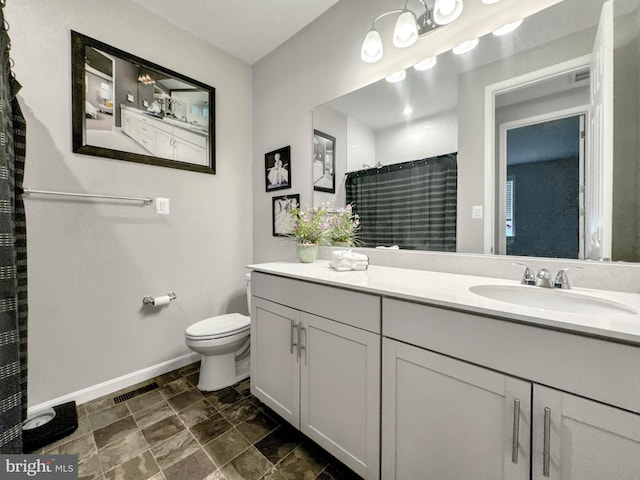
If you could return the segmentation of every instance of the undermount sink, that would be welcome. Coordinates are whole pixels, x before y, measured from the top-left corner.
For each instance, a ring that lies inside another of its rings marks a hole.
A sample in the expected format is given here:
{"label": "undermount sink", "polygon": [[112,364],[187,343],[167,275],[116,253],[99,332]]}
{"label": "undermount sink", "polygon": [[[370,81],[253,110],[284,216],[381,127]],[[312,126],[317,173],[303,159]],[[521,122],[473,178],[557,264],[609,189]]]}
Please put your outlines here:
{"label": "undermount sink", "polygon": [[599,315],[600,314],[620,314],[637,315],[638,311],[633,307],[614,301],[577,293],[555,289],[530,286],[484,285],[479,285],[468,288],[473,293],[490,299],[517,305],[570,313]]}

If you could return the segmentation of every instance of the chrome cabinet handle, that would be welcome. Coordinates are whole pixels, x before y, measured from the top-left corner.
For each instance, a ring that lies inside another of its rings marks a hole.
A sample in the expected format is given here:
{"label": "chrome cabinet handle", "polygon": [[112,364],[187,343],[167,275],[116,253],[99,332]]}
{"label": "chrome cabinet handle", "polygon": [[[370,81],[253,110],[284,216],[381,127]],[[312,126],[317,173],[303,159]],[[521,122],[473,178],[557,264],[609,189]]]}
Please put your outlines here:
{"label": "chrome cabinet handle", "polygon": [[299,325],[295,324],[293,318],[289,321],[291,322],[290,333],[290,352],[292,355],[294,350],[294,346],[298,346],[298,342],[296,340],[297,334],[295,338],[294,335],[294,329],[297,330],[298,326]]}
{"label": "chrome cabinet handle", "polygon": [[518,463],[519,447],[519,436],[520,414],[520,399],[514,399],[513,428],[512,451],[512,463],[516,464]]}
{"label": "chrome cabinet handle", "polygon": [[[306,327],[300,327],[299,333],[300,337],[299,342],[300,344],[299,349],[300,353],[298,354],[302,355],[302,350],[304,350],[305,365],[307,365],[307,334]],[[304,344],[302,344],[301,338],[303,333],[304,335]]]}
{"label": "chrome cabinet handle", "polygon": [[544,415],[544,429],[543,452],[543,476],[548,478],[550,475],[550,456],[551,414],[551,409],[545,406]]}

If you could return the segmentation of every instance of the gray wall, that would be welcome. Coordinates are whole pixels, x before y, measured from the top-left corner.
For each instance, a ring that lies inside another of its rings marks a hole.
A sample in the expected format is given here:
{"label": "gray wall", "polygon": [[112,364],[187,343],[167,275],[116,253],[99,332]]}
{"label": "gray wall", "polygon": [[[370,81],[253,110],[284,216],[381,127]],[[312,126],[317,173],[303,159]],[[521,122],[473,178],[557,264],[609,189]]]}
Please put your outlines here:
{"label": "gray wall", "polygon": [[[115,57],[114,65],[115,75],[114,81],[115,115],[116,128],[121,126],[121,110],[120,105],[125,105],[135,107],[138,105],[138,92],[137,88],[138,68],[133,64],[127,61]],[[131,94],[135,97],[133,102],[129,102],[127,94]]]}
{"label": "gray wall", "polygon": [[[175,27],[127,0],[100,1],[96,0],[25,0],[10,2],[4,11],[11,26],[12,53],[16,75],[23,86],[19,98],[27,119],[26,187],[76,192],[168,197],[171,201],[169,217],[155,215],[155,208],[116,202],[60,200],[48,197],[26,198],[29,266],[29,405],[35,405],[189,353],[184,341],[184,327],[210,316],[231,311],[246,311],[244,265],[251,261],[251,92],[251,69],[247,64]],[[71,153],[70,28],[217,88],[217,176]],[[179,299],[163,309],[142,309],[144,295],[161,295],[174,289]]]}

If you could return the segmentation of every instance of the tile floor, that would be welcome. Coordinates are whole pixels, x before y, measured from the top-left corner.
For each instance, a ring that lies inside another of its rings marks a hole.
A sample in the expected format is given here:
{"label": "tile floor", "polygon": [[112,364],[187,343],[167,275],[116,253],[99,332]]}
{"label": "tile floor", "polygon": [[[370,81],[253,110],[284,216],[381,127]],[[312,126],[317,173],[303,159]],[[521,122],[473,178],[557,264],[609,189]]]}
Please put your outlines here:
{"label": "tile floor", "polygon": [[[249,379],[217,392],[200,392],[196,387],[199,367],[196,363],[140,384],[78,406],[79,427],[73,434],[34,453],[75,454],[79,455],[79,479],[86,480],[296,480],[339,480],[360,478],[326,452],[295,430],[249,393]],[[113,397],[155,381],[161,387],[118,404],[114,404]]]}

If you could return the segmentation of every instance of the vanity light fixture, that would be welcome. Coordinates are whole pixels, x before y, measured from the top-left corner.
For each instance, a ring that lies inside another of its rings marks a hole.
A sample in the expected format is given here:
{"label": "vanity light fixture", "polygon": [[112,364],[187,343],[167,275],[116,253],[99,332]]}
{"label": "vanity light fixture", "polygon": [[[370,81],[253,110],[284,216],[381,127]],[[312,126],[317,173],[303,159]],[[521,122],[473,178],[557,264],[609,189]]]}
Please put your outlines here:
{"label": "vanity light fixture", "polygon": [[413,66],[414,69],[418,71],[424,71],[428,70],[432,68],[436,65],[437,61],[437,57],[436,56],[432,56],[425,59],[417,63]]}
{"label": "vanity light fixture", "polygon": [[433,13],[435,22],[440,25],[444,25],[449,24],[456,20],[461,15],[464,6],[462,0],[436,0]]}
{"label": "vanity light fixture", "polygon": [[493,35],[498,36],[503,36],[508,34],[514,31],[522,24],[523,20],[521,19],[514,22],[507,24],[494,31],[493,30]]}
{"label": "vanity light fixture", "polygon": [[395,72],[385,77],[386,82],[395,83],[400,82],[406,78],[406,72],[404,69]]}
{"label": "vanity light fixture", "polygon": [[433,16],[439,4],[442,12],[440,16],[441,22],[435,21],[425,0],[413,0],[421,5],[419,13],[408,9],[409,0],[405,0],[404,8],[389,11],[377,16],[373,21],[370,29],[366,35],[361,48],[361,60],[370,64],[379,61],[383,56],[383,49],[381,36],[376,27],[376,22],[389,15],[399,14],[395,24],[393,35],[393,45],[398,48],[405,48],[412,45],[421,37],[440,27],[455,20],[462,10],[462,0],[436,0]]}
{"label": "vanity light fixture", "polygon": [[472,50],[479,44],[479,40],[480,39],[476,38],[475,39],[464,42],[460,44],[452,49],[453,53],[457,55],[461,55],[471,51]]}
{"label": "vanity light fixture", "polygon": [[413,110],[411,106],[408,106],[404,108],[403,113],[406,116],[411,115],[409,114],[413,113]]}

